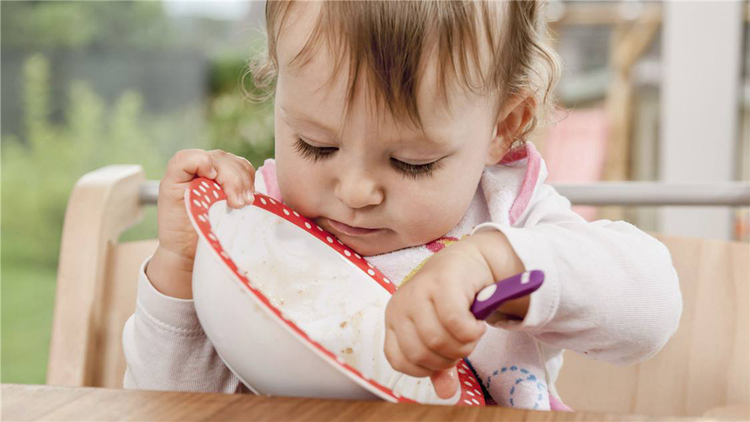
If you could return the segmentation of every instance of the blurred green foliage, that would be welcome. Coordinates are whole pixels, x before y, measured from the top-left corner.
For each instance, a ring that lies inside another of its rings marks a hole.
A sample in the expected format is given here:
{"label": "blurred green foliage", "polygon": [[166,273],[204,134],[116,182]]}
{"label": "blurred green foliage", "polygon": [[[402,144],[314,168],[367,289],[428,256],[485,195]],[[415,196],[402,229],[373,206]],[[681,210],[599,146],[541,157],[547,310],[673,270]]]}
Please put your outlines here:
{"label": "blurred green foliage", "polygon": [[[4,246],[2,258],[30,264],[56,266],[60,235],[66,202],[75,181],[87,172],[109,164],[134,163],[142,165],[149,177],[158,179],[171,152],[158,148],[160,138],[166,137],[164,122],[142,115],[142,98],[137,92],[126,92],[109,108],[84,81],[77,81],[70,86],[65,118],[62,123],[52,123],[49,113],[49,65],[42,55],[34,55],[26,62],[24,70],[24,123],[26,136],[23,140],[15,136],[6,137],[2,143],[3,165],[2,169],[3,205],[2,229]],[[185,112],[194,115],[192,119],[182,118],[180,124],[173,120],[169,127],[174,132],[168,136],[185,141],[194,136],[189,121],[199,121],[200,109]]]}
{"label": "blurred green foliage", "polygon": [[18,47],[42,49],[47,48],[65,48],[102,47],[106,48],[127,47],[136,47],[142,49],[154,49],[178,43],[180,38],[175,37],[164,15],[162,3],[154,1],[2,1],[2,42],[4,47]]}
{"label": "blurred green foliage", "polygon": [[[45,380],[55,289],[56,268],[52,267],[20,264],[12,261],[2,262],[2,369],[0,377],[3,383],[19,383],[44,384]],[[4,245],[3,249],[9,247]]]}
{"label": "blurred green foliage", "polygon": [[[50,117],[50,67],[44,56],[36,53],[27,60],[24,67],[24,136],[12,135],[3,137],[1,146],[2,216],[0,227],[2,233],[1,270],[2,286],[2,367],[0,381],[11,383],[44,383],[53,305],[57,260],[67,200],[76,181],[86,173],[109,164],[141,164],[149,179],[160,179],[169,158],[181,148],[223,149],[249,159],[256,167],[273,154],[273,108],[270,102],[260,104],[247,101],[239,85],[245,68],[245,60],[234,58],[221,59],[211,66],[211,94],[205,103],[185,105],[183,109],[164,115],[153,116],[143,113],[143,97],[135,91],[124,91],[114,103],[108,104],[84,81],[75,81],[67,90],[66,112],[61,120]],[[149,207],[142,223],[128,231],[123,240],[156,237],[156,207]]]}
{"label": "blurred green foliage", "polygon": [[215,60],[210,71],[210,78],[213,95],[207,110],[211,148],[221,149],[246,158],[258,169],[265,159],[273,156],[274,117],[272,102],[254,102],[247,99],[244,92],[255,92],[251,76],[244,77],[247,68],[245,61],[231,58]]}
{"label": "blurred green foliage", "polygon": [[49,111],[49,65],[43,55],[33,55],[24,67],[24,125],[27,136],[23,139],[13,135],[4,138],[2,144],[2,187],[3,207],[2,230],[4,245],[2,259],[45,265],[55,265],[59,254],[59,241],[66,201],[76,180],[89,171],[111,164],[141,164],[150,179],[160,179],[169,158],[179,149],[188,148],[222,149],[247,158],[257,167],[273,154],[273,110],[271,103],[252,103],[245,99],[239,85],[245,62],[236,60],[217,64],[214,79],[223,89],[212,96],[206,105],[200,104],[189,106],[171,115],[153,117],[142,114],[143,103],[140,94],[132,91],[126,92],[110,107],[83,81],[77,81],[70,87],[65,119],[62,123],[52,123]]}

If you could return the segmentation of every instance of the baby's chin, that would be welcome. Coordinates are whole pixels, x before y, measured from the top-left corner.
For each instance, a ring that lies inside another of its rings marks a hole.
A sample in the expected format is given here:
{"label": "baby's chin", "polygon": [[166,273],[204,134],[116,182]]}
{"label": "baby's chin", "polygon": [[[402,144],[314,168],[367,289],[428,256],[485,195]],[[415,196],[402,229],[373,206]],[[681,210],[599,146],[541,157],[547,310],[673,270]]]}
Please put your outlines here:
{"label": "baby's chin", "polygon": [[430,241],[428,240],[423,241],[417,240],[410,242],[400,239],[396,233],[390,232],[383,236],[372,238],[340,238],[348,246],[361,255],[366,257],[385,254],[416,246],[420,246]]}

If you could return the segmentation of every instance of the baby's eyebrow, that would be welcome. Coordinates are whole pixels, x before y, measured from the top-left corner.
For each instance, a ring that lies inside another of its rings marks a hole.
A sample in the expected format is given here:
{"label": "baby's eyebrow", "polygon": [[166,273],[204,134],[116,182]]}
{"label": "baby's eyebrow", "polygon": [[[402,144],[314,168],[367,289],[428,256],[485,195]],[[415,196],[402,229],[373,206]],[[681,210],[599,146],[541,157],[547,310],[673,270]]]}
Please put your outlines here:
{"label": "baby's eyebrow", "polygon": [[329,125],[323,122],[319,122],[312,117],[305,114],[292,109],[288,109],[284,106],[280,106],[280,108],[283,112],[291,117],[296,120],[302,120],[323,130],[334,136],[339,132]]}
{"label": "baby's eyebrow", "polygon": [[[389,141],[396,144],[404,144],[412,146],[417,145],[428,145],[432,147],[442,148],[450,146],[451,142],[447,139],[444,139],[440,137],[428,136],[426,132],[420,132],[420,134],[406,137],[398,137]],[[296,120],[301,120],[308,124],[311,124],[333,136],[337,136],[338,132],[331,126],[323,122],[318,121],[314,118],[302,112],[280,105],[280,109],[287,115]]]}
{"label": "baby's eyebrow", "polygon": [[437,130],[432,131],[432,134],[428,134],[426,130],[415,129],[415,132],[407,136],[399,136],[393,140],[396,143],[411,146],[422,146],[426,145],[430,147],[441,149],[446,148],[450,148],[453,144],[452,140],[442,134]]}

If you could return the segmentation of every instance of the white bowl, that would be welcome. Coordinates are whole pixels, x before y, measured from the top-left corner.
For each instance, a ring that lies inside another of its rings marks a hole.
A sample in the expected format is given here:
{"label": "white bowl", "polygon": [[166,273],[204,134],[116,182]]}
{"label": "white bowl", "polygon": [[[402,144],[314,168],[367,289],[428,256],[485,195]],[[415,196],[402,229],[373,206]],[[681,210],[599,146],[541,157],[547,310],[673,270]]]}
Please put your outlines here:
{"label": "white bowl", "polygon": [[472,372],[463,360],[458,366],[461,389],[450,399],[438,399],[428,378],[416,378],[400,374],[391,368],[383,352],[385,307],[396,286],[363,258],[313,222],[268,196],[257,194],[253,205],[239,210],[229,209],[221,186],[210,180],[201,178],[193,181],[185,194],[185,201],[191,221],[199,235],[193,275],[193,294],[197,313],[204,330],[223,361],[247,387],[259,394],[289,396],[358,399],[382,399],[393,402],[416,402],[436,404],[485,405],[481,389]]}

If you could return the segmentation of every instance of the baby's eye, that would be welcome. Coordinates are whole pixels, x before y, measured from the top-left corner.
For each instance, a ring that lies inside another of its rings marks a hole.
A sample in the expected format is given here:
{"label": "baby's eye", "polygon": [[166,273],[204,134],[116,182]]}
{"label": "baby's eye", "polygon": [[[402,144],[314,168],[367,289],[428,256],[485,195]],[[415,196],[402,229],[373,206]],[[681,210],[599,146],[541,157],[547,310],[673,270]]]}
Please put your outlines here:
{"label": "baby's eye", "polygon": [[334,153],[338,150],[338,148],[332,147],[315,147],[309,144],[297,136],[295,144],[295,148],[300,154],[304,158],[310,159],[314,162],[324,159],[328,158]]}
{"label": "baby's eye", "polygon": [[430,163],[418,165],[406,163],[393,158],[391,158],[391,161],[394,166],[406,176],[415,179],[422,177],[430,177],[437,168],[439,168],[439,164],[440,160]]}

